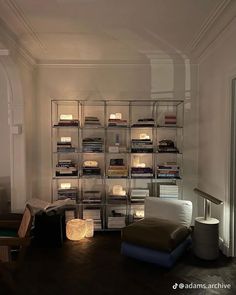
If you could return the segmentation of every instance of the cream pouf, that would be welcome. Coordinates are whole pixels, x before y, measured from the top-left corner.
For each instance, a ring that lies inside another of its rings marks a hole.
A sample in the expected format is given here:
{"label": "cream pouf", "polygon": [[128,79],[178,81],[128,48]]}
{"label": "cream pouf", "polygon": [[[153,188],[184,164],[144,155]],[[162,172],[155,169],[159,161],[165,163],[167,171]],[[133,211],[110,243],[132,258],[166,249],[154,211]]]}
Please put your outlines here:
{"label": "cream pouf", "polygon": [[69,240],[76,241],[80,240],[85,237],[86,233],[86,223],[84,220],[78,219],[73,219],[69,221],[68,221],[66,225],[66,235]]}

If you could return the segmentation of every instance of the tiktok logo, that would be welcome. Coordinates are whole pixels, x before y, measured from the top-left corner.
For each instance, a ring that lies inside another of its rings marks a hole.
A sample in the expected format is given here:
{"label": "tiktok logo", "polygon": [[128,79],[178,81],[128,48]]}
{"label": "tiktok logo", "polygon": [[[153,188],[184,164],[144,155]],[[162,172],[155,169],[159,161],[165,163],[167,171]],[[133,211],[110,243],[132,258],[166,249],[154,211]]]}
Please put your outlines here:
{"label": "tiktok logo", "polygon": [[177,289],[178,285],[178,283],[175,283],[172,287],[173,289]]}

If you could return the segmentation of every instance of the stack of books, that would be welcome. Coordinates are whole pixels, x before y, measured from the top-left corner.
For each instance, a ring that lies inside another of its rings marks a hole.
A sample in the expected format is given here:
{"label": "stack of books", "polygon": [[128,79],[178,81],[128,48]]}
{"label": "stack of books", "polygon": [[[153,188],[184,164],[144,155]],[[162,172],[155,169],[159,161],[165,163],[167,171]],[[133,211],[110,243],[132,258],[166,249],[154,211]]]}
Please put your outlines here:
{"label": "stack of books", "polygon": [[112,210],[111,214],[112,215],[108,217],[108,228],[122,228],[126,226],[126,218],[125,214],[119,213],[114,210]]}
{"label": "stack of books", "polygon": [[73,116],[71,115],[60,115],[60,118],[58,124],[53,125],[56,127],[57,126],[63,126],[67,127],[74,126],[79,126],[79,120],[77,119],[73,119]]}
{"label": "stack of books", "polygon": [[136,188],[137,189],[132,189],[131,191],[130,198],[131,202],[144,202],[144,201],[146,197],[149,197],[149,189],[145,189],[141,188],[140,189]]}
{"label": "stack of books", "polygon": [[177,119],[175,114],[168,114],[170,115],[165,115],[165,122],[164,120],[165,125],[170,126],[176,126],[177,122]]}
{"label": "stack of books", "polygon": [[75,152],[75,147],[72,147],[72,143],[70,142],[66,142],[58,141],[57,144],[57,152]]}
{"label": "stack of books", "polygon": [[128,171],[127,166],[124,165],[124,160],[122,159],[111,159],[110,162],[110,166],[108,168],[107,172],[107,176],[112,178],[113,177],[127,177],[128,175]]}
{"label": "stack of books", "polygon": [[161,198],[167,198],[178,199],[178,185],[160,185],[160,189],[159,196]]}
{"label": "stack of books", "polygon": [[101,215],[101,209],[98,207],[93,207],[95,208],[91,208],[87,209],[89,208],[83,210],[83,219],[93,219],[94,223],[94,228],[95,230],[100,229],[102,228]]}
{"label": "stack of books", "polygon": [[126,203],[127,201],[127,195],[116,195],[110,194],[108,198],[108,202],[111,203]]}
{"label": "stack of books", "polygon": [[91,116],[86,116],[85,119],[85,124],[84,122],[85,127],[100,127],[101,125],[100,121],[97,117]]}
{"label": "stack of books", "polygon": [[134,177],[148,178],[153,177],[153,169],[150,167],[131,167],[131,176]]}
{"label": "stack of books", "polygon": [[77,195],[78,191],[76,187],[72,187],[70,188],[58,188],[58,199],[61,200],[69,198],[72,200],[76,200],[77,199]]}
{"label": "stack of books", "polygon": [[83,141],[83,152],[94,153],[98,153],[103,152],[103,139],[98,137],[93,137],[95,138],[84,138]]}
{"label": "stack of books", "polygon": [[101,175],[101,168],[100,168],[96,166],[88,166],[84,165],[83,168],[83,175],[86,176],[97,176]]}
{"label": "stack of books", "polygon": [[76,165],[71,161],[73,160],[59,160],[57,165],[56,166],[56,176],[67,176],[69,177],[74,176],[78,176],[78,171]]}
{"label": "stack of books", "polygon": [[101,203],[102,201],[102,196],[101,191],[97,190],[87,190],[83,192],[83,203],[88,203],[92,204]]}
{"label": "stack of books", "polygon": [[109,117],[108,122],[108,127],[127,127],[127,120],[125,119],[116,119],[118,118],[114,119],[110,119]]}
{"label": "stack of books", "polygon": [[165,140],[167,139],[159,141],[158,150],[159,153],[177,153],[179,152],[177,148],[172,140]]}
{"label": "stack of books", "polygon": [[166,178],[170,179],[177,178],[179,179],[180,178],[180,174],[179,167],[176,163],[177,162],[166,162],[161,165],[158,165],[157,168],[157,177],[160,178]]}
{"label": "stack of books", "polygon": [[141,118],[143,119],[138,119],[138,121],[136,123],[132,124],[132,127],[154,127],[155,123],[153,118]]}
{"label": "stack of books", "polygon": [[151,139],[132,139],[131,144],[131,152],[134,153],[153,153],[153,143]]}

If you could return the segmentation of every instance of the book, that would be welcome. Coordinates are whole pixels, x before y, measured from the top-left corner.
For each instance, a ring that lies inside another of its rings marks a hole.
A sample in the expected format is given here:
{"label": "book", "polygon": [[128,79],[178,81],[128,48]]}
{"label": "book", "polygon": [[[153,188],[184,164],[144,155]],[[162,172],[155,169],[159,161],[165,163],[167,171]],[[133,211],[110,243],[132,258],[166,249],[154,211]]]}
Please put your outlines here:
{"label": "book", "polygon": [[42,211],[47,213],[51,211],[61,209],[66,206],[69,205],[70,205],[71,199],[69,198],[63,200],[59,200],[52,202],[54,203],[47,202],[43,200],[37,198],[33,198],[27,201],[27,203],[32,207],[34,215],[35,214],[41,211]]}

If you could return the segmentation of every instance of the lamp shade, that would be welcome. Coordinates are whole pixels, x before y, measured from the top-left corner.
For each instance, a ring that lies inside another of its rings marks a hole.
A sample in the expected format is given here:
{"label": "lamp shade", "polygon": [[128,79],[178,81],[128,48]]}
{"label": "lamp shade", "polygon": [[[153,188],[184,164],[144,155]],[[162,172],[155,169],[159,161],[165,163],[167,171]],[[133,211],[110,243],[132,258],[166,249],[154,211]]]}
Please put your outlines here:
{"label": "lamp shade", "polygon": [[86,237],[93,237],[94,233],[94,223],[93,219],[87,219],[85,220],[86,224]]}
{"label": "lamp shade", "polygon": [[72,219],[68,221],[66,225],[66,235],[68,239],[73,241],[77,241],[85,237],[86,231],[86,223],[84,220],[78,219]]}

